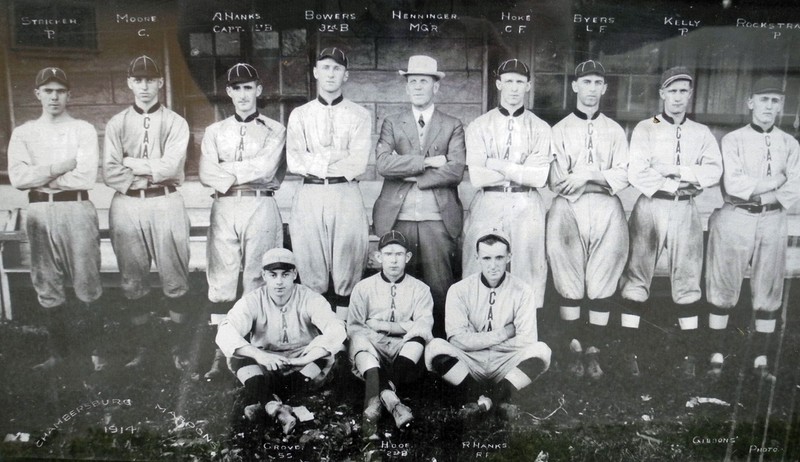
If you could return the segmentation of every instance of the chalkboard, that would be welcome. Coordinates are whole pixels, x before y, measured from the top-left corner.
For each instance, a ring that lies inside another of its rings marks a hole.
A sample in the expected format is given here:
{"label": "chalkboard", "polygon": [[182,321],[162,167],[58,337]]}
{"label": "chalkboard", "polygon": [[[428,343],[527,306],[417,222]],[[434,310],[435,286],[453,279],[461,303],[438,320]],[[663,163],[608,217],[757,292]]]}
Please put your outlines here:
{"label": "chalkboard", "polygon": [[71,2],[34,2],[22,0],[15,0],[12,5],[11,27],[13,32],[13,47],[18,48],[47,48],[93,50],[97,50],[96,15],[94,5]]}

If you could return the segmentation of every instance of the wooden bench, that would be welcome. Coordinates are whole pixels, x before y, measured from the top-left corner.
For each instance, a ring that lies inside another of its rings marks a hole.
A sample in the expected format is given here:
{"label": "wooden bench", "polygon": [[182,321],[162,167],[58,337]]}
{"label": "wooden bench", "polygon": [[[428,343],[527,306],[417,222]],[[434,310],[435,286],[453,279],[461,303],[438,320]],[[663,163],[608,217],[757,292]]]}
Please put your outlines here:
{"label": "wooden bench", "polygon": [[[12,320],[12,311],[8,275],[16,273],[28,273],[30,269],[30,251],[24,229],[26,198],[23,192],[16,191],[7,186],[0,188],[0,196],[9,198],[4,203],[15,207],[8,210],[0,210],[0,298],[2,318]],[[208,229],[211,203],[210,191],[195,182],[187,182],[181,189],[192,225],[190,231],[190,257],[189,268],[191,272],[204,272],[206,268],[206,238]],[[114,286],[119,284],[118,267],[109,237],[108,212],[113,191],[101,184],[89,194],[97,209],[101,234],[101,270],[104,286]],[[790,211],[787,259],[787,277],[800,277],[800,214],[795,213],[796,206]],[[284,223],[284,231],[288,233],[287,225],[290,215],[292,198],[300,183],[297,178],[284,182],[276,197]],[[706,229],[709,215],[722,201],[718,189],[713,189],[700,196],[697,203]],[[366,213],[371,218],[372,208],[381,186],[380,180],[360,183],[366,207]],[[467,180],[459,186],[459,194],[467,210],[476,191]],[[635,190],[629,188],[620,194],[626,214],[630,214],[638,194]],[[380,268],[374,256],[379,237],[371,235],[368,268]],[[668,277],[667,260],[663,254],[656,268],[656,277]],[[548,208],[554,196],[551,192],[543,189],[542,194]],[[155,267],[151,269],[154,286],[159,284]]]}

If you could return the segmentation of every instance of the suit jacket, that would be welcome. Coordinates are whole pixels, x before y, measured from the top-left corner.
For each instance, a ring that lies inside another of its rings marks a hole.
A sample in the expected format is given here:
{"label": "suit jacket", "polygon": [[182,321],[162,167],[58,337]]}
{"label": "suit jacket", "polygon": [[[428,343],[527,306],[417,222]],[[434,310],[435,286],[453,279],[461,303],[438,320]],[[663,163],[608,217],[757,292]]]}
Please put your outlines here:
{"label": "suit jacket", "polygon": [[[383,121],[376,154],[376,164],[378,172],[385,178],[382,189],[373,209],[373,221],[376,234],[380,236],[392,229],[396,221],[402,205],[414,182],[403,181],[407,177],[416,177],[419,190],[433,190],[445,228],[455,240],[460,236],[463,223],[463,208],[458,195],[457,187],[462,179],[465,166],[465,138],[463,126],[459,119],[435,110],[429,123],[423,147],[420,146],[417,124],[410,107],[400,113],[388,116]],[[444,154],[448,160],[444,166],[437,168],[425,168],[424,161],[425,157],[433,157]]]}

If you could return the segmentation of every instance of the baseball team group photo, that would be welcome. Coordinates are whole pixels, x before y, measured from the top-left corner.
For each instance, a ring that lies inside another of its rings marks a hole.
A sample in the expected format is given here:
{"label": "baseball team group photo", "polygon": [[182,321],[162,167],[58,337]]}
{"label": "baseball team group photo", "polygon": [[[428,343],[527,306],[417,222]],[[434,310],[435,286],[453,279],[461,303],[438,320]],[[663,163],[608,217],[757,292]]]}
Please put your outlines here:
{"label": "baseball team group photo", "polygon": [[[355,1],[325,8],[302,1],[277,10],[269,5],[142,2],[129,8],[86,1],[75,7],[16,0],[3,20],[13,38],[0,55],[5,70],[0,189],[0,368],[3,372],[0,458],[236,460],[796,460],[800,455],[797,290],[791,282],[800,272],[800,56],[791,22],[777,22],[777,12],[800,14],[776,1],[756,17],[748,1],[693,8],[692,3],[650,1],[648,14],[624,5],[576,2],[484,5]],[[434,21],[423,33],[415,21]]]}

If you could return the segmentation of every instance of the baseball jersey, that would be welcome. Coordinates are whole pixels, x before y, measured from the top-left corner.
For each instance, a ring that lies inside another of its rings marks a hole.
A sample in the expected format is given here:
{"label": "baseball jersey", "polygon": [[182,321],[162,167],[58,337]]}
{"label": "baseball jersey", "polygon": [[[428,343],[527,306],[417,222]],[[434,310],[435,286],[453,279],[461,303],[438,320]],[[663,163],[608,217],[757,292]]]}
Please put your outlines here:
{"label": "baseball jersey", "polygon": [[384,337],[385,334],[376,332],[365,323],[369,319],[400,323],[406,331],[402,338],[409,339],[416,337],[422,337],[426,342],[432,338],[433,316],[433,301],[429,287],[417,279],[407,274],[403,275],[398,281],[391,283],[381,272],[365,279],[356,284],[351,295],[347,322],[349,335],[363,335],[371,339]]}
{"label": "baseball jersey", "polygon": [[[722,160],[718,144],[708,127],[686,118],[680,124],[676,124],[672,118],[665,114],[661,114],[639,122],[633,131],[630,145],[629,182],[647,197],[651,197],[657,190],[673,194],[691,184],[696,189],[703,189],[716,185],[722,173]],[[656,163],[679,166],[681,179],[666,178],[651,167]]]}
{"label": "baseball jersey", "polygon": [[[35,189],[50,193],[66,190],[88,190],[93,188],[96,180],[99,157],[98,141],[96,129],[88,122],[71,118],[60,123],[52,123],[41,118],[27,122],[13,130],[8,147],[9,177],[11,184],[18,189]],[[50,164],[67,160],[72,158],[76,159],[76,168],[60,176],[55,176],[50,173]]]}
{"label": "baseball jersey", "polygon": [[750,124],[728,134],[722,138],[722,154],[725,168],[723,174],[722,192],[725,201],[734,205],[754,203],[750,198],[759,180],[780,174],[786,175],[787,181],[773,193],[784,209],[790,208],[800,196],[800,147],[797,140],[776,126],[766,132],[758,126]]}
{"label": "baseball jersey", "polygon": [[[339,352],[347,336],[343,322],[337,319],[326,300],[320,295],[300,284],[296,284],[288,301],[283,307],[277,307],[268,294],[266,286],[250,292],[240,299],[228,313],[226,319],[220,324],[216,338],[217,345],[227,357],[232,357],[237,349],[244,346],[251,345],[263,350],[287,356],[296,356],[317,347],[323,348],[332,354]],[[249,334],[249,340],[244,338]]]}
{"label": "baseball jersey", "polygon": [[[598,112],[590,119],[583,113],[576,110],[557,123],[553,128],[552,148],[554,161],[550,173],[550,186],[555,192],[555,185],[569,174],[579,171],[589,171],[600,172],[609,185],[610,193],[615,195],[628,186],[628,145],[625,133],[620,125],[603,114]],[[581,194],[578,190],[569,195],[559,194],[574,203]]]}
{"label": "baseball jersey", "polygon": [[200,163],[199,176],[202,183],[222,193],[232,189],[252,188],[274,190],[279,188],[285,172],[285,163],[282,155],[286,134],[285,128],[279,123],[256,112],[245,120],[235,115],[211,125],[206,129],[201,147],[202,155]]}
{"label": "baseball jersey", "polygon": [[[471,183],[476,187],[521,185],[539,188],[545,185],[549,174],[551,130],[548,124],[531,112],[520,108],[522,112],[517,114],[510,114],[503,108],[495,108],[474,120],[466,129],[466,145],[467,149],[466,160],[469,170]],[[485,167],[487,158],[495,158],[510,161],[504,172],[498,172]]]}
{"label": "baseball jersey", "polygon": [[[113,117],[106,126],[103,162],[103,173],[106,184],[119,192],[124,193],[129,189],[144,189],[153,185],[180,186],[184,179],[184,166],[189,138],[188,123],[176,113],[158,103],[146,112],[134,104]],[[131,169],[122,164],[124,156],[139,159],[149,164],[152,175],[134,175]]]}
{"label": "baseball jersey", "polygon": [[481,273],[476,273],[451,286],[447,296],[445,321],[448,340],[458,336],[490,340],[501,335],[505,325],[513,323],[516,330],[515,337],[494,344],[490,348],[502,351],[513,349],[536,343],[538,338],[536,314],[536,306],[533,300],[533,292],[529,285],[507,272],[498,286],[491,289]]}
{"label": "baseball jersey", "polygon": [[[287,160],[289,172],[305,176],[311,175],[322,178],[329,177],[344,177],[350,182],[366,170],[371,146],[371,116],[368,110],[357,104],[340,96],[330,105],[317,98],[293,110],[287,123]],[[331,158],[335,151],[344,151],[348,154],[339,161],[331,162]]]}

